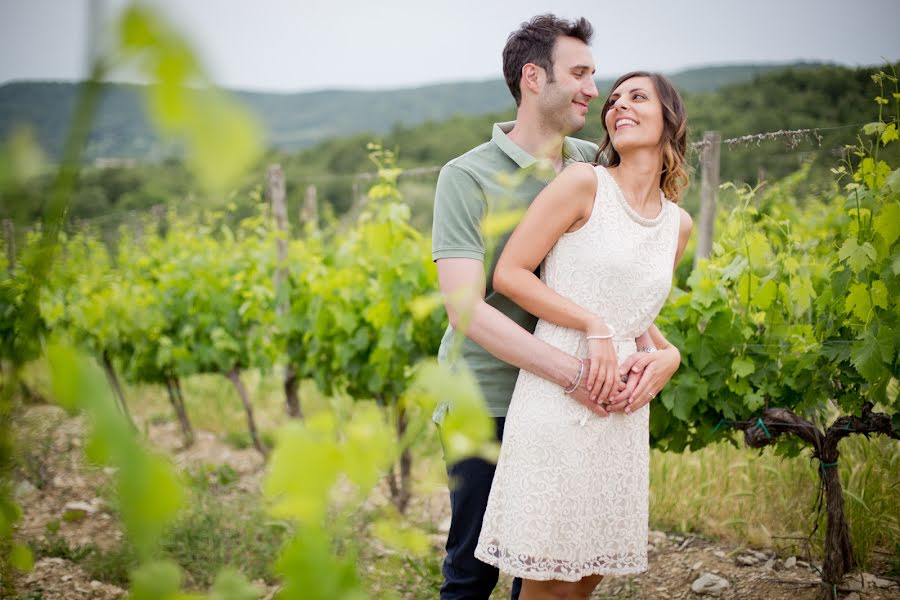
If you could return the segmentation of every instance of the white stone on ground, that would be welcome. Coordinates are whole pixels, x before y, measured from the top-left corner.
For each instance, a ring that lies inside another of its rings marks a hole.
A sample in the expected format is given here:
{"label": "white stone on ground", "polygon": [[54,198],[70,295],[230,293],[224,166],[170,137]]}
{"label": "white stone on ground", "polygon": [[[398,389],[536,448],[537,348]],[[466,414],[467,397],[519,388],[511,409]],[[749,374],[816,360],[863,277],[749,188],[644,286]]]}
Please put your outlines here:
{"label": "white stone on ground", "polygon": [[725,579],[711,573],[704,573],[692,583],[691,588],[694,593],[703,594],[714,596],[719,596],[726,589],[730,587],[730,583]]}

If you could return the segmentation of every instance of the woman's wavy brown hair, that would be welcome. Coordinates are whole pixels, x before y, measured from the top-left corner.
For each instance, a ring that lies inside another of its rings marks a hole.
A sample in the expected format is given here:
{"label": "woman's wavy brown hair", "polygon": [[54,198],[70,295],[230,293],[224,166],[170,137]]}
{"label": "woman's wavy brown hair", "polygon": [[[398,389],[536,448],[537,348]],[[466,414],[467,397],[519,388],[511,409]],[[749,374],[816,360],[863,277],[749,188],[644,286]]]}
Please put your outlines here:
{"label": "woman's wavy brown hair", "polygon": [[[660,178],[660,187],[666,198],[674,202],[678,202],[689,181],[685,160],[687,145],[687,117],[683,102],[679,94],[668,78],[661,74],[643,71],[634,71],[621,76],[613,85],[602,108],[601,121],[606,131],[605,117],[611,106],[608,100],[612,94],[623,82],[635,77],[646,77],[652,80],[662,105],[664,124],[662,138],[663,168]],[[621,158],[613,146],[609,132],[607,130],[598,151],[595,163],[615,166],[620,163]]]}

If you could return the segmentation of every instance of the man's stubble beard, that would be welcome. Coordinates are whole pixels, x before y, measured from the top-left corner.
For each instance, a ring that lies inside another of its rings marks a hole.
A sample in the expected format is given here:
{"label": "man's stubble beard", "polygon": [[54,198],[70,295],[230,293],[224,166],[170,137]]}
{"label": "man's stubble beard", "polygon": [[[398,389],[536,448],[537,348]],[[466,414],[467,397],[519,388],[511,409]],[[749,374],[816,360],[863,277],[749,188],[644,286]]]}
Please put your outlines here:
{"label": "man's stubble beard", "polygon": [[540,116],[543,128],[558,132],[564,136],[572,135],[584,127],[586,123],[586,117],[578,117],[573,110],[571,96],[563,94],[557,87],[554,82],[548,82],[544,99],[541,103]]}

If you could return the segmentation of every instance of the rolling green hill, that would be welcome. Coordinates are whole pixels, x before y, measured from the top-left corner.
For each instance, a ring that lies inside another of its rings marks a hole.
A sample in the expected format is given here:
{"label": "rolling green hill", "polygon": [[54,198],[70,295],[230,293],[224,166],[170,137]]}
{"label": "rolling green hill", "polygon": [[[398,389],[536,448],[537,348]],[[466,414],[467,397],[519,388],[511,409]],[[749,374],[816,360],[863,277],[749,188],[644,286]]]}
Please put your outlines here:
{"label": "rolling green hill", "polygon": [[[782,140],[721,148],[721,180],[755,184],[761,179],[776,180],[796,171],[805,163],[812,163],[802,187],[796,189],[800,195],[834,185],[829,169],[835,165],[846,144],[854,144],[859,125],[873,120],[878,110],[873,100],[879,91],[870,79],[875,67],[854,69],[829,65],[800,65],[764,72],[710,91],[684,92],[691,141],[699,139],[705,130],[719,130],[724,138],[785,129],[825,128],[818,137],[808,136],[792,146]],[[308,185],[315,184],[324,213],[344,214],[366,189],[354,185],[353,174],[375,170],[368,158],[367,143],[375,139],[392,149],[398,148],[401,168],[440,165],[490,138],[491,123],[515,117],[512,105],[493,112],[432,118],[417,123],[386,125],[385,132],[363,131],[328,138],[301,149],[273,147],[245,179],[233,197],[242,210],[252,211],[253,195],[246,192],[264,187],[266,166],[278,162],[285,170],[290,215],[297,215]],[[85,219],[113,233],[118,224],[146,213],[152,205],[168,205],[185,211],[222,206],[226,200],[204,196],[180,160],[168,159],[121,166],[84,169],[69,211],[72,220]],[[0,197],[0,216],[26,226],[40,217],[50,183],[49,175],[33,179],[24,189]],[[401,179],[402,192],[413,207],[416,226],[429,227],[435,174]],[[115,122],[134,134],[134,145],[147,139],[138,125],[112,111],[103,114],[98,131]],[[596,141],[602,136],[598,109],[590,112],[587,125],[577,136]],[[685,202],[689,209],[696,203],[698,184],[690,186]],[[58,113],[52,116],[62,129],[67,121]],[[92,148],[103,148],[103,138],[95,136]],[[112,107],[123,95],[112,94],[107,100]],[[694,85],[702,85],[703,77],[693,72]],[[271,106],[266,114],[274,121],[277,107]],[[697,167],[697,153],[689,155],[690,165]],[[295,121],[300,128],[300,110]],[[712,72],[706,74],[707,85]]]}
{"label": "rolling green hill", "polygon": [[[301,149],[330,138],[348,136],[361,133],[382,134],[389,132],[395,125],[413,126],[429,121],[441,121],[456,115],[478,115],[512,109],[513,103],[504,82],[499,80],[437,84],[417,88],[374,91],[330,90],[291,94],[279,94],[236,91],[236,95],[261,119],[272,147],[286,151]],[[106,84],[86,155],[89,160],[100,158],[131,158],[141,160],[157,160],[177,153],[176,148],[161,143],[144,118],[139,86],[124,84]],[[5,139],[18,124],[27,124],[33,129],[42,148],[51,158],[59,155],[77,93],[77,84],[58,82],[12,82],[0,86],[0,139]],[[734,65],[692,69],[673,74],[672,79],[685,92],[709,92],[734,83],[747,81],[759,74],[782,68],[786,65]],[[612,80],[602,80],[597,82],[602,94],[611,84]]]}
{"label": "rolling green hill", "polygon": [[[873,100],[878,91],[870,76],[877,68],[854,69],[829,65],[815,67],[791,67],[759,74],[745,81],[735,82],[711,92],[684,93],[690,141],[699,140],[705,130],[717,130],[726,139],[754,133],[811,128],[829,128],[818,137],[804,136],[792,147],[783,140],[723,147],[721,153],[721,180],[754,184],[761,178],[776,179],[794,172],[806,162],[813,162],[809,180],[811,186],[832,182],[829,169],[834,166],[843,146],[855,142],[858,125],[874,120],[878,110]],[[286,154],[274,153],[268,159],[283,164],[293,191],[293,201],[298,202],[306,183],[314,183],[338,212],[349,202],[351,182],[339,175],[371,170],[365,147],[371,136],[361,135],[332,139],[295,153]],[[387,148],[399,148],[402,166],[439,165],[489,139],[492,122],[514,118],[514,110],[510,110],[478,116],[457,116],[448,120],[398,127],[379,138]],[[592,108],[586,125],[576,136],[597,142],[603,134],[598,108]],[[696,186],[692,186],[688,199],[689,204],[696,200]],[[696,168],[698,156],[691,153],[688,161]],[[332,180],[322,176],[328,174],[338,175]]]}

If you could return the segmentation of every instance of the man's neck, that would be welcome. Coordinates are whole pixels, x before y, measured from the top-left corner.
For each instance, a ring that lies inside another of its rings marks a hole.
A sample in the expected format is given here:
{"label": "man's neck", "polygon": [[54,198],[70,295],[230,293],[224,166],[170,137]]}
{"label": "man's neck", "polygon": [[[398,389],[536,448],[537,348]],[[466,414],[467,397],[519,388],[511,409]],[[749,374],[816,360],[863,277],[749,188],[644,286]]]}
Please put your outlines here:
{"label": "man's neck", "polygon": [[517,114],[517,118],[513,129],[507,134],[509,139],[536,159],[551,161],[558,173],[563,167],[563,145],[565,136],[559,131],[550,128],[532,116],[525,116],[521,111]]}

